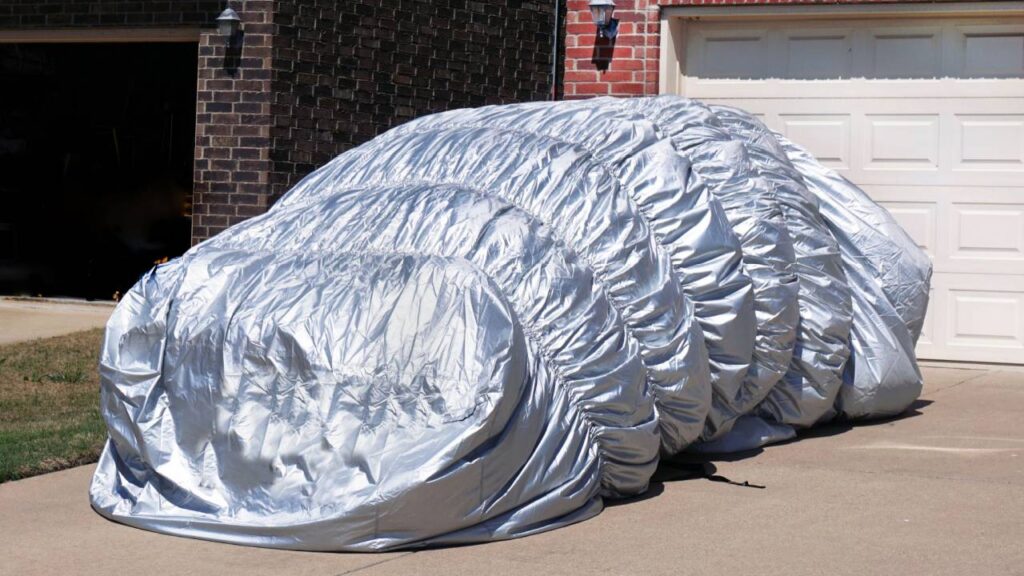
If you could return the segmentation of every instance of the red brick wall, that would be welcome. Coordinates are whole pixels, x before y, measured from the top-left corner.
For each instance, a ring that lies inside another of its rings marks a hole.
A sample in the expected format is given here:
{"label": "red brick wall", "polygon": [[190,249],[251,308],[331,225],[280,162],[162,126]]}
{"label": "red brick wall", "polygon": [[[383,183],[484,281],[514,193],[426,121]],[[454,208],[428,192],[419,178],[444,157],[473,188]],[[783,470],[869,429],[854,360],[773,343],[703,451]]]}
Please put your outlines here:
{"label": "red brick wall", "polygon": [[733,5],[738,6],[792,4],[842,4],[897,3],[957,1],[953,0],[616,0],[615,17],[620,20],[618,37],[612,41],[599,39],[589,11],[588,0],[567,0],[565,67],[563,90],[566,98],[582,98],[605,95],[622,96],[657,95],[659,82],[660,6],[712,6]]}
{"label": "red brick wall", "polygon": [[620,21],[617,37],[611,40],[598,38],[588,6],[588,0],[567,0],[566,40],[563,88],[566,99],[604,95],[629,96],[656,94],[658,89],[659,8],[658,0],[618,0],[614,15]]}
{"label": "red brick wall", "polygon": [[216,30],[204,30],[200,39],[197,96],[196,139],[193,210],[193,242],[199,242],[236,223],[265,211],[268,207],[272,165],[270,154],[272,51],[274,25],[271,21],[275,0],[236,0],[231,4],[241,17],[244,36],[239,46],[229,50]]}

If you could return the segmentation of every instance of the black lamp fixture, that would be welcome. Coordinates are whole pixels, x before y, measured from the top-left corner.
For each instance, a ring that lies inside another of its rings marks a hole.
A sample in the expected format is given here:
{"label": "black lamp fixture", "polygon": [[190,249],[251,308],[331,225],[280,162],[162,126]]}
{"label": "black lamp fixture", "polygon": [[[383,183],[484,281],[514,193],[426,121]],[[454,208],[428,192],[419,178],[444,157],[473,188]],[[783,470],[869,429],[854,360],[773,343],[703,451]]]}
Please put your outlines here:
{"label": "black lamp fixture", "polygon": [[613,38],[617,35],[618,27],[618,20],[612,17],[615,9],[615,4],[614,0],[590,0],[589,7],[595,24],[600,37],[609,39]]}
{"label": "black lamp fixture", "polygon": [[241,20],[238,14],[229,5],[216,19],[219,33],[225,37],[226,46],[233,46],[237,40],[240,30]]}

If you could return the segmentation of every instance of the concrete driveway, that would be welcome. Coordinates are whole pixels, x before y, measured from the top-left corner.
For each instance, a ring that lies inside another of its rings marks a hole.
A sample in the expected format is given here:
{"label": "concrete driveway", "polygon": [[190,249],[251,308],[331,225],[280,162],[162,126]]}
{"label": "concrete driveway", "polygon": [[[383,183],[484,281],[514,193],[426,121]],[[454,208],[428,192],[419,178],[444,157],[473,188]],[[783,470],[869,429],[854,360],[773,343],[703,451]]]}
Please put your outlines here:
{"label": "concrete driveway", "polygon": [[0,345],[21,341],[51,337],[104,326],[114,309],[114,303],[28,299],[0,298]]}
{"label": "concrete driveway", "polygon": [[520,574],[532,576],[582,574],[681,576],[687,574],[797,575],[808,574],[993,575],[1024,574],[1024,372],[1015,369],[926,367],[927,391],[912,413],[900,419],[853,427],[824,427],[799,440],[746,457],[714,462],[720,476],[767,486],[764,490],[696,479],[655,484],[647,497],[611,506],[595,519],[560,530],[512,541],[437,550],[386,554],[330,554],[286,552],[233,546],[159,535],[110,523],[89,510],[86,493],[92,466],[0,485],[0,574],[90,574],[342,575],[372,576],[430,574],[489,576]]}

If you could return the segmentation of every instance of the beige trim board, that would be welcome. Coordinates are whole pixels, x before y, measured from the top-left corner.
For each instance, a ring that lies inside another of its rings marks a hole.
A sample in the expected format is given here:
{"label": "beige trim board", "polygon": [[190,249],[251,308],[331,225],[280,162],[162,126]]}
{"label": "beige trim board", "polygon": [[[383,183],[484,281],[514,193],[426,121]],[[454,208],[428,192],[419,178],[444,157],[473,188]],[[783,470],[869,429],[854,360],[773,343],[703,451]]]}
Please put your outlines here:
{"label": "beige trim board", "polygon": [[918,361],[919,367],[928,368],[957,369],[983,371],[1024,372],[1024,366],[1012,364],[976,362],[953,361],[933,360],[922,359]]}
{"label": "beige trim board", "polygon": [[0,29],[0,43],[169,43],[185,43],[198,42],[203,29],[196,27],[162,28],[140,27],[122,27],[92,28],[73,28],[20,30]]}
{"label": "beige trim board", "polygon": [[914,16],[919,17],[938,17],[995,16],[1024,14],[1024,1],[990,1],[972,2],[925,2],[838,4],[798,4],[672,6],[661,8],[661,19],[688,18],[707,20],[742,20],[772,18],[784,18],[791,20],[804,18],[815,19],[842,17],[870,18],[875,17],[884,18]]}

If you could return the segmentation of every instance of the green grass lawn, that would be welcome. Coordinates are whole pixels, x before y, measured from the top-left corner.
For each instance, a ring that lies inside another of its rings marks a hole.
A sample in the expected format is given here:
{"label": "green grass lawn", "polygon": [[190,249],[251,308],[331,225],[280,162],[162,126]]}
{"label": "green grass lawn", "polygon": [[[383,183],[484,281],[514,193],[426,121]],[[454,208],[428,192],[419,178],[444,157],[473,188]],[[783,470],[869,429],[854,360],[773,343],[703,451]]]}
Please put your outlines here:
{"label": "green grass lawn", "polygon": [[108,434],[99,412],[97,361],[103,330],[97,329],[58,337],[0,346],[0,483],[96,461]]}

